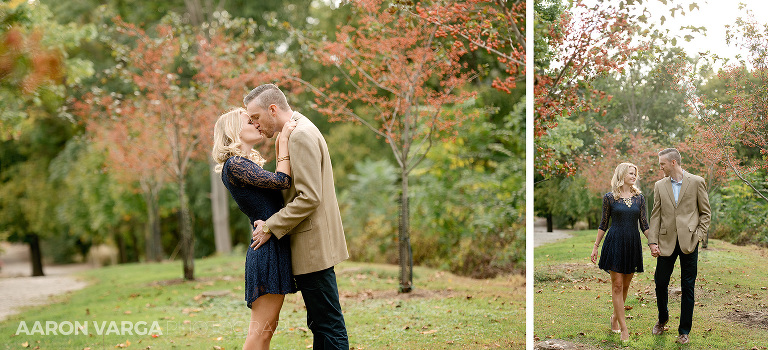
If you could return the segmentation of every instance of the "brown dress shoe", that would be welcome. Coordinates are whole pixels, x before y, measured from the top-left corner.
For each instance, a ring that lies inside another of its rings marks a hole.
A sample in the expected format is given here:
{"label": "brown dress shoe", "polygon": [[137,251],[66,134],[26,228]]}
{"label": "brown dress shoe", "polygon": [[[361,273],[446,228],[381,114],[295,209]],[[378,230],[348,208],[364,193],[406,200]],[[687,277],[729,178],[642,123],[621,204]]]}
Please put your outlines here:
{"label": "brown dress shoe", "polygon": [[688,334],[680,334],[675,342],[681,344],[686,344],[689,342],[689,338]]}
{"label": "brown dress shoe", "polygon": [[664,331],[668,329],[669,328],[665,327],[666,322],[664,323],[658,322],[653,326],[652,330],[652,334],[655,335],[660,335],[664,333]]}

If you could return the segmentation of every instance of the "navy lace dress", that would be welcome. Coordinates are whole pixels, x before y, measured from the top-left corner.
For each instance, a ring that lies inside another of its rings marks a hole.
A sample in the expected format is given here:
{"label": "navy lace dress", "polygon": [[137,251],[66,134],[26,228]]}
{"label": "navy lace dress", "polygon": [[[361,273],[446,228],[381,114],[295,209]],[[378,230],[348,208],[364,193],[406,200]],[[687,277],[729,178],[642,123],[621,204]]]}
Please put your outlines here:
{"label": "navy lace dress", "polygon": [[[243,213],[247,215],[251,224],[257,220],[265,220],[278,211],[283,207],[283,200],[280,190],[289,188],[291,183],[290,176],[281,172],[273,173],[265,170],[247,158],[239,157],[231,157],[224,163],[221,175],[224,184]],[[297,292],[292,273],[290,245],[289,236],[279,240],[272,235],[269,240],[255,251],[248,246],[245,263],[245,300],[250,309],[255,299],[265,294],[285,294]]]}
{"label": "navy lace dress", "polygon": [[606,271],[612,271],[625,274],[629,274],[643,272],[642,255],[642,244],[638,225],[643,232],[649,229],[645,199],[642,194],[634,195],[631,199],[630,205],[625,204],[624,199],[614,199],[613,192],[608,192],[603,198],[602,220],[599,229],[607,232],[603,243],[601,255],[597,267]]}

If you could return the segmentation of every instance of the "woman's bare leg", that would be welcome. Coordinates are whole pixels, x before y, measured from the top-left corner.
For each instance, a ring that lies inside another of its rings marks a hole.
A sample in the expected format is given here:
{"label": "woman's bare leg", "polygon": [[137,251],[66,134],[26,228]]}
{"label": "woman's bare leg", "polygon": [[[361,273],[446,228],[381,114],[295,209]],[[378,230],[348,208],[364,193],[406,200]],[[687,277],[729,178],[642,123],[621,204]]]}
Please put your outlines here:
{"label": "woman's bare leg", "polygon": [[626,305],[626,301],[628,294],[628,292],[630,285],[632,278],[633,280],[634,274],[623,274],[624,278],[623,285],[624,289],[623,290],[623,300]]}
{"label": "woman's bare leg", "polygon": [[612,294],[612,301],[614,309],[614,319],[618,322],[621,333],[621,340],[629,340],[629,333],[626,325],[624,305],[624,285],[625,275],[614,271],[610,271],[612,286],[611,292]]}
{"label": "woman's bare leg", "polygon": [[266,294],[257,298],[252,304],[251,318],[245,343],[242,350],[265,350],[269,349],[271,339],[276,329],[279,318],[279,314],[284,300],[284,295],[278,294]]}

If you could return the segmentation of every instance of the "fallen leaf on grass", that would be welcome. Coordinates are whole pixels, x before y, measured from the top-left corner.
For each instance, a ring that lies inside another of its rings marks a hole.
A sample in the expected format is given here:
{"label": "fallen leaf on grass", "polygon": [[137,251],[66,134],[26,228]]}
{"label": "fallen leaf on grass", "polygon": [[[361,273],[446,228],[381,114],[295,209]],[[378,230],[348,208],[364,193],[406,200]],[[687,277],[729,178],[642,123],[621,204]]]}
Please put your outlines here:
{"label": "fallen leaf on grass", "polygon": [[421,332],[419,333],[423,334],[432,334],[437,332],[437,330],[433,330],[435,329],[427,331]]}
{"label": "fallen leaf on grass", "polygon": [[29,347],[29,343],[27,342],[25,342],[21,344],[21,346],[26,348]]}
{"label": "fallen leaf on grass", "polygon": [[629,305],[626,305],[624,306],[625,310],[632,310],[633,308],[633,307]]}

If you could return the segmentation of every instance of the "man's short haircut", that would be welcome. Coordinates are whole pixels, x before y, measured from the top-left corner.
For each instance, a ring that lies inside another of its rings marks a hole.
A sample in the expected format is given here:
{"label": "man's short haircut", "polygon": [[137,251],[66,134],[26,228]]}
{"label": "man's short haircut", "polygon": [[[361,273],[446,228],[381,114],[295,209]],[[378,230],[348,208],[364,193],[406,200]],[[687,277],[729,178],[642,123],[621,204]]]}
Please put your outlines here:
{"label": "man's short haircut", "polygon": [[674,148],[668,148],[663,150],[658,153],[659,156],[666,156],[669,160],[673,160],[677,162],[677,164],[681,164],[681,156],[678,150]]}
{"label": "man's short haircut", "polygon": [[248,104],[255,100],[258,106],[263,109],[267,109],[272,104],[285,111],[290,109],[286,98],[283,92],[274,84],[263,84],[250,91],[243,99],[244,106],[248,107]]}

